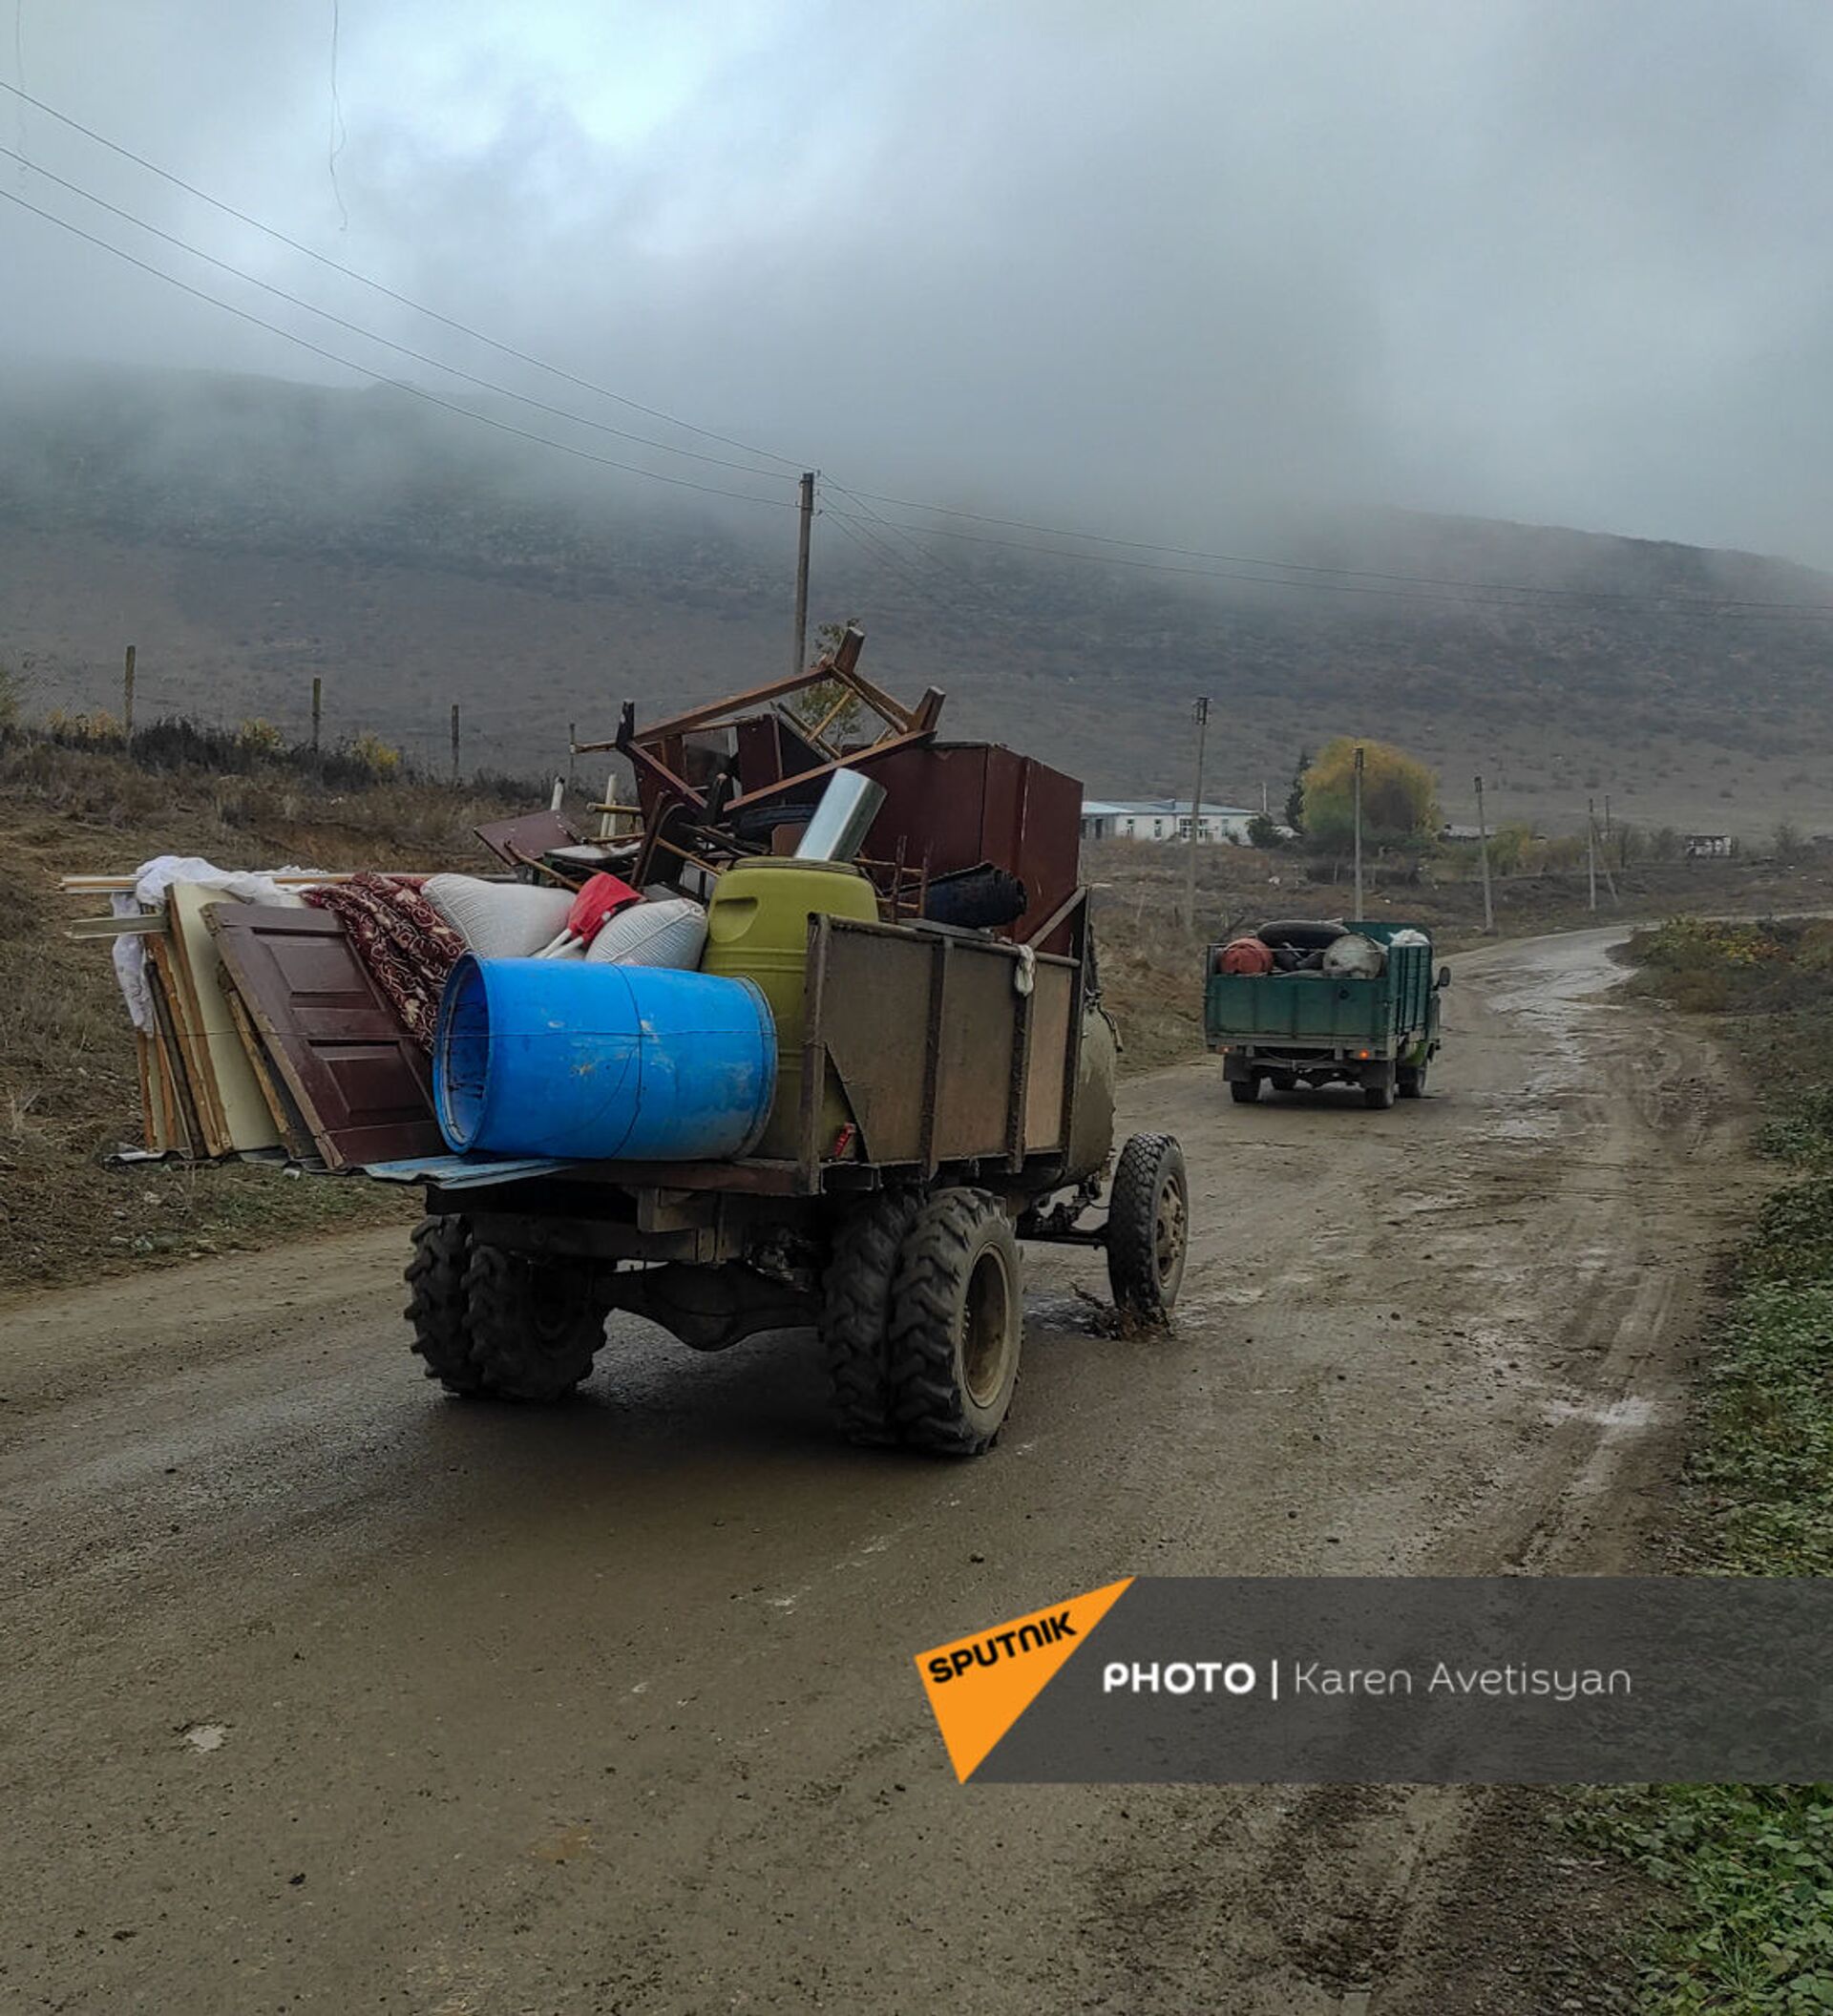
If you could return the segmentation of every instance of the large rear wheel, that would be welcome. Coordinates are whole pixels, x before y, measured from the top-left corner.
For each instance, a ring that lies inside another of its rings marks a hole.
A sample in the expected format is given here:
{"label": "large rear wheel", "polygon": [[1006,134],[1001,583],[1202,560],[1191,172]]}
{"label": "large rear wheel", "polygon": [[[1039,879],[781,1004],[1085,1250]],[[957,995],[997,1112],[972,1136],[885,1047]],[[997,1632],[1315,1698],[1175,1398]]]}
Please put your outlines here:
{"label": "large rear wheel", "polygon": [[1172,1136],[1138,1133],[1127,1140],[1115,1171],[1106,1241],[1110,1285],[1116,1306],[1134,1318],[1161,1324],[1168,1319],[1177,1297],[1186,1262],[1189,1212],[1187,1169],[1180,1145]]}
{"label": "large rear wheel", "polygon": [[963,1457],[980,1454],[995,1441],[1008,1412],[1019,1371],[1023,1321],[1021,1259],[1013,1228],[999,1199],[983,1190],[951,1187],[931,1198],[916,1214],[903,1243],[894,1284],[889,1359],[892,1410],[902,1441],[933,1453]]}
{"label": "large rear wheel", "polygon": [[896,1441],[890,1363],[890,1326],[894,1286],[901,1248],[923,1201],[919,1191],[890,1190],[856,1208],[838,1226],[823,1282],[822,1339],[831,1378],[835,1420],[845,1438],[862,1445],[883,1445]]}
{"label": "large rear wheel", "polygon": [[593,1270],[584,1263],[536,1257],[474,1242],[464,1283],[474,1362],[481,1391],[529,1402],[552,1402],[566,1396],[589,1375],[595,1354],[603,1339],[606,1308],[595,1288]]}
{"label": "large rear wheel", "polygon": [[1401,1065],[1398,1072],[1398,1093],[1401,1098],[1418,1099],[1423,1096],[1426,1088],[1428,1064],[1425,1060],[1415,1065]]}
{"label": "large rear wheel", "polygon": [[1254,1103],[1259,1099],[1261,1081],[1256,1077],[1244,1080],[1230,1081],[1230,1091],[1234,1103]]}
{"label": "large rear wheel", "polygon": [[426,1216],[411,1233],[411,1254],[404,1275],[411,1294],[405,1313],[413,1333],[411,1350],[422,1359],[426,1376],[439,1379],[452,1394],[474,1395],[484,1390],[485,1379],[474,1361],[465,1278],[473,1250],[469,1224],[460,1214]]}

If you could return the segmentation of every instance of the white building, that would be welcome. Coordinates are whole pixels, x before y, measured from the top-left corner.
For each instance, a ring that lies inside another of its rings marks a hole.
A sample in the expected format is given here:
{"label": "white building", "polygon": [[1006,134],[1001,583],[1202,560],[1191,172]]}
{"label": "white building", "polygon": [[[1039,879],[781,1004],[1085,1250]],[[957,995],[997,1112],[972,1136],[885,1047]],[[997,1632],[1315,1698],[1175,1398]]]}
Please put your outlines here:
{"label": "white building", "polygon": [[[1152,801],[1084,801],[1080,830],[1084,840],[1125,839],[1154,841],[1188,841],[1190,833],[1190,801],[1165,799]],[[1260,815],[1255,809],[1204,802],[1200,808],[1199,841],[1248,844],[1250,822]]]}

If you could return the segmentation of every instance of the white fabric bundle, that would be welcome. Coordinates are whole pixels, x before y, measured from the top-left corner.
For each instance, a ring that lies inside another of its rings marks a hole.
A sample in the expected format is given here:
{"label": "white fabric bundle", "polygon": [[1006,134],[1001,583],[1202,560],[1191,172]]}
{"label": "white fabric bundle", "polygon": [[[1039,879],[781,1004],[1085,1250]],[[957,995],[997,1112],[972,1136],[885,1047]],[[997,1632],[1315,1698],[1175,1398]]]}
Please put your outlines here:
{"label": "white fabric bundle", "polygon": [[1360,934],[1352,933],[1335,940],[1324,949],[1320,963],[1322,972],[1327,976],[1338,977],[1374,978],[1383,971],[1385,964],[1385,952],[1376,941]]}
{"label": "white fabric bundle", "polygon": [[422,892],[464,939],[469,950],[480,957],[528,957],[536,955],[564,930],[574,898],[571,892],[528,884],[493,882],[462,874],[443,873],[429,877]]}
{"label": "white fabric bundle", "polygon": [[619,963],[688,970],[697,969],[706,935],[706,917],[703,906],[689,898],[677,897],[659,901],[645,901],[622,910],[601,926],[585,950],[586,961]]}
{"label": "white fabric bundle", "polygon": [[[270,878],[274,873],[298,874],[312,872],[293,866],[269,872],[244,872],[221,869],[202,858],[162,855],[144,863],[136,872],[134,892],[115,893],[110,906],[114,914],[125,916],[162,907],[173,883],[190,883],[221,891],[227,896],[265,906],[305,907],[299,890],[281,886]],[[122,934],[114,940],[113,960],[135,1027],[151,1034],[157,1026],[150,995],[145,981],[145,942],[139,935]]]}

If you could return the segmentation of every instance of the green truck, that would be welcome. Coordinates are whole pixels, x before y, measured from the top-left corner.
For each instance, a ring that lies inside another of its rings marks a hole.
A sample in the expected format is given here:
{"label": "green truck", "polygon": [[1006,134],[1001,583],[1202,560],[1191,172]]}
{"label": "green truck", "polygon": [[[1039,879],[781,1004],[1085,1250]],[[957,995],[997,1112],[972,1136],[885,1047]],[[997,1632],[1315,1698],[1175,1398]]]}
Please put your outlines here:
{"label": "green truck", "polygon": [[1367,1107],[1384,1110],[1399,1097],[1417,1098],[1424,1092],[1430,1062],[1440,1048],[1441,994],[1449,984],[1449,968],[1433,971],[1431,937],[1420,927],[1393,922],[1346,925],[1305,920],[1266,925],[1249,936],[1211,947],[1206,959],[1205,1032],[1207,1047],[1224,1059],[1225,1077],[1236,1102],[1251,1103],[1268,1082],[1278,1091],[1339,1082],[1360,1085]]}

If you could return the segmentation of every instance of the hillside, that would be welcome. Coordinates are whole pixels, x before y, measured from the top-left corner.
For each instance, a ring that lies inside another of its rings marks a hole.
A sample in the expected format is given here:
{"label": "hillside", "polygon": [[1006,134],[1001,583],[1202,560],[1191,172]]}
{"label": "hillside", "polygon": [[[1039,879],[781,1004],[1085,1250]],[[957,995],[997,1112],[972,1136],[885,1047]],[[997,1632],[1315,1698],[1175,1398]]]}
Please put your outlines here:
{"label": "hillside", "polygon": [[[252,380],[117,377],[15,384],[0,403],[0,659],[22,671],[31,708],[115,706],[122,644],[138,645],[143,713],[182,710],[231,722],[258,715],[303,733],[313,675],[324,677],[328,732],[373,729],[442,764],[451,702],[465,707],[468,765],[524,769],[561,765],[568,724],[607,734],[624,696],[656,706],[774,675],[786,662],[793,516],[624,478],[487,434],[386,389],[351,392]],[[954,731],[1019,741],[1110,794],[1189,790],[1190,697],[1214,698],[1211,793],[1255,803],[1263,782],[1277,799],[1297,748],[1346,729],[1415,746],[1443,772],[1446,811],[1467,817],[1469,774],[1484,770],[1496,815],[1569,827],[1594,792],[1628,820],[1760,835],[1784,815],[1808,829],[1833,827],[1833,682],[1824,619],[1768,607],[1727,617],[1690,598],[1833,604],[1833,579],[1778,560],[1573,532],[1396,514],[1254,531],[1238,517],[1182,534],[1191,544],[1369,572],[1336,588],[1277,586],[1054,558],[1010,546],[916,538],[893,542],[893,566],[834,519],[816,526],[813,618],[857,616],[869,628],[871,668],[892,687],[944,686]],[[1416,598],[1394,574],[1559,591],[1536,600],[1444,589]]]}

